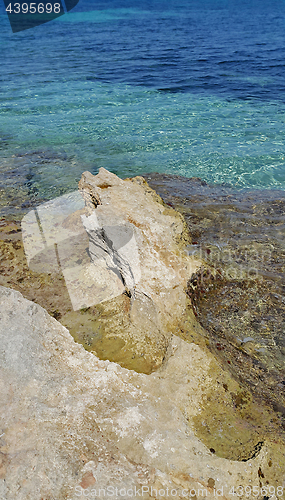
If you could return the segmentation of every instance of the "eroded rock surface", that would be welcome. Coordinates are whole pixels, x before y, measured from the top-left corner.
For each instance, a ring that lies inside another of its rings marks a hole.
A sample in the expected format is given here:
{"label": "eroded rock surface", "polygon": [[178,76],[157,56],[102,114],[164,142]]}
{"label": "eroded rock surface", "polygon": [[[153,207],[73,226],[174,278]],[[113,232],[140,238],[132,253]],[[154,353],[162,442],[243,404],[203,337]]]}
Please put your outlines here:
{"label": "eroded rock surface", "polygon": [[[43,205],[26,219],[30,246],[34,251],[27,269],[18,235],[18,226],[9,226],[1,245],[3,252],[1,282],[17,288],[34,301],[39,301],[68,328],[70,332],[38,305],[25,299],[18,291],[0,287],[0,364],[1,368],[0,397],[0,498],[4,500],[73,500],[78,497],[93,498],[134,498],[140,493],[141,498],[218,498],[232,499],[237,488],[255,487],[255,497],[261,500],[282,488],[285,468],[284,439],[272,410],[254,402],[250,393],[238,384],[207,349],[207,337],[192,313],[186,291],[188,280],[201,264],[184,250],[190,242],[182,216],[166,206],[142,178],[122,180],[101,168],[97,177],[85,172],[80,183],[84,202],[79,193],[68,195]],[[35,249],[33,223],[38,226]],[[47,266],[50,274],[43,275]],[[200,347],[194,343],[199,338]],[[117,487],[119,494],[112,493]]]}
{"label": "eroded rock surface", "polygon": [[[223,498],[233,498],[229,492],[232,487],[250,485],[260,489],[260,485],[279,486],[284,472],[284,449],[266,439],[255,457],[243,463],[219,457],[199,440],[195,432],[194,420],[203,410],[203,405],[208,395],[218,394],[217,385],[226,375],[220,372],[211,354],[197,346],[178,339],[172,341],[168,359],[162,368],[151,375],[139,374],[107,361],[101,361],[74,341],[68,331],[41,307],[23,298],[19,292],[0,287],[1,378],[0,469],[0,500],[75,499],[84,494],[85,498],[104,498],[103,489],[116,488],[129,490],[129,494],[123,490],[118,498],[130,499],[130,490],[145,488],[142,498],[156,498],[155,489],[177,490],[170,498],[185,498],[185,494],[203,491],[200,497],[215,498],[215,488],[223,488]],[[259,436],[253,435],[253,446]]]}
{"label": "eroded rock surface", "polygon": [[[86,314],[79,321],[88,321],[88,328],[83,327],[85,332],[84,343],[87,348],[102,358],[120,362],[117,352],[121,352],[121,361],[123,366],[148,373],[158,368],[165,358],[171,336],[183,323],[189,301],[186,294],[187,280],[201,264],[199,260],[188,256],[185,250],[186,243],[190,241],[183,218],[171,208],[166,207],[156,194],[141,177],[123,180],[102,168],[96,176],[86,171],[82,176],[79,187],[85,201],[85,214],[80,213],[81,220],[89,239],[90,265],[81,264],[67,268],[66,263],[64,273],[67,285],[72,287],[73,302],[86,306]],[[61,318],[61,322],[69,328],[75,339],[79,340],[77,315],[72,311]],[[91,290],[92,280],[100,285],[100,290],[95,295],[94,286]],[[98,299],[102,289],[105,293],[104,300]],[[64,222],[65,228],[71,219],[70,215]],[[117,290],[112,288],[114,282],[117,282]],[[82,294],[82,283],[86,283]],[[87,305],[82,303],[88,297]],[[75,297],[81,294],[80,301]]]}

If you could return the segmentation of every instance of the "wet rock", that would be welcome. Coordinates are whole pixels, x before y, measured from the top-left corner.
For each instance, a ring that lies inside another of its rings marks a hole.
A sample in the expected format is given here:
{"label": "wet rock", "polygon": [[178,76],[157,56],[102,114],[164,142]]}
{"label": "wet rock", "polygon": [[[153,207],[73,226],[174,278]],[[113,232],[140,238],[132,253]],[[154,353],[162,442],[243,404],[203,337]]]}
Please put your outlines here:
{"label": "wet rock", "polygon": [[196,179],[188,179],[176,176],[150,174],[146,177],[151,186],[169,203],[184,216],[192,238],[192,243],[188,248],[189,254],[199,257],[204,261],[204,268],[190,279],[188,291],[196,316],[207,333],[209,346],[235,376],[240,381],[256,396],[271,404],[277,413],[284,415],[280,425],[285,426],[285,394],[284,390],[285,370],[285,353],[284,342],[285,320],[285,192],[277,190],[238,191],[228,186],[212,186]]}
{"label": "wet rock", "polygon": [[277,286],[262,279],[249,281],[233,280],[232,281],[225,279],[219,274],[210,269],[204,269],[193,275],[190,281],[188,290],[197,318],[206,330],[212,352],[216,352],[236,377],[258,397],[271,404],[277,413],[282,415],[281,426],[285,425],[285,388],[283,384],[285,377],[284,352],[284,333],[285,309],[282,301],[274,300],[276,296]]}

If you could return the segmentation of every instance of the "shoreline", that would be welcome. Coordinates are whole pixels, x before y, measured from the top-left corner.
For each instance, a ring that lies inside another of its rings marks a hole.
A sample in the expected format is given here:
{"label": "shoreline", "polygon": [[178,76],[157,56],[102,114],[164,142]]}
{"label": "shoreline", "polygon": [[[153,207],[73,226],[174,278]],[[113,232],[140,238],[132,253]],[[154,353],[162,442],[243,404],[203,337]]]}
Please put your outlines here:
{"label": "shoreline", "polygon": [[[252,369],[255,375],[257,367],[261,375],[274,354],[274,350],[268,359],[256,357],[255,348],[260,339],[244,332],[245,341],[236,335],[232,335],[235,325],[229,314],[223,317],[222,327],[226,325],[225,333],[212,327],[213,315],[209,318],[208,297],[214,284],[216,290],[214,300],[210,294],[212,309],[218,318],[220,314],[220,303],[222,296],[216,294],[220,287],[223,296],[225,287],[234,283],[238,284],[246,279],[244,275],[235,280],[230,275],[222,280],[222,287],[212,274],[210,281],[203,284],[202,295],[199,291],[193,294],[193,282],[199,278],[192,275],[191,286],[188,290],[197,320],[204,328],[204,333],[187,339],[207,347],[230,373],[244,385],[245,389],[271,406],[275,407],[275,411],[284,413],[274,394],[267,400],[268,396],[266,387],[267,381],[261,376],[260,389],[256,390],[256,382],[249,384],[247,378]],[[13,288],[21,292],[28,299],[36,302],[42,306],[56,319],[62,321],[63,316],[70,317],[77,325],[77,321],[72,314],[72,307],[62,273],[36,273],[28,269],[21,240],[21,230],[19,221],[5,221],[2,217],[0,232],[0,242],[2,254],[1,265],[1,285]],[[208,202],[212,207],[214,202],[219,204],[223,220],[226,220],[225,207],[221,201],[217,202],[219,189],[215,186],[210,186],[199,179],[189,179],[175,176],[174,182],[183,183],[184,187],[178,191],[168,188],[173,180],[173,176],[158,174],[148,174],[146,178],[152,187],[156,188],[166,204],[181,212],[186,221],[189,230],[192,235],[192,243],[188,251],[198,255],[199,244],[204,247],[198,256],[205,262],[205,266],[212,272],[224,266],[236,269],[240,266],[245,266],[246,262],[234,262],[233,256],[238,257],[234,252],[229,262],[223,261],[221,251],[215,263],[212,234],[218,232],[209,228],[209,224],[204,225],[206,208],[200,208],[201,203],[198,199],[204,190],[208,191]],[[114,346],[104,344],[98,352],[102,359],[109,359],[110,354],[112,360],[120,363],[120,357],[114,357]],[[84,326],[81,334],[73,334],[75,339],[84,345],[86,349],[91,350],[84,340]],[[191,193],[194,201],[192,207],[186,204],[183,189]],[[130,365],[136,370],[153,370],[150,364],[148,369],[139,361]],[[84,313],[80,320],[82,322],[84,316],[87,325],[91,315],[96,314],[92,309]],[[189,210],[193,212],[195,217],[194,224],[196,233],[190,227],[191,217]],[[255,265],[259,265],[261,274],[266,263],[262,259],[258,263],[255,258]],[[277,380],[279,384],[278,395],[282,392],[282,369],[281,374]],[[224,197],[229,198],[229,187],[223,187]],[[250,277],[249,283],[254,285],[256,276]],[[273,371],[271,386],[277,378]],[[255,359],[257,363],[251,366],[248,362]],[[233,295],[232,300],[229,305],[235,302],[237,296]],[[278,425],[285,426],[282,418]],[[220,231],[224,231],[225,227],[220,224]],[[235,361],[236,356],[239,360],[237,365]],[[227,200],[226,210],[230,206]],[[219,239],[220,247],[224,244]],[[125,360],[126,367],[130,361]],[[228,239],[228,235],[224,235],[224,239]],[[119,341],[119,351],[122,347]],[[216,210],[215,217],[219,215]]]}
{"label": "shoreline", "polygon": [[[229,356],[217,341],[213,351],[209,334],[202,325],[203,316],[188,289],[206,264],[188,252],[193,243],[182,215],[167,205],[142,177],[122,180],[102,168],[96,177],[85,171],[79,185],[85,201],[83,208],[80,193],[54,200],[40,216],[48,246],[42,247],[38,223],[31,213],[25,220],[23,236],[25,242],[28,236],[33,257],[25,245],[30,268],[27,264],[19,225],[2,222],[0,244],[2,255],[0,298],[2,384],[12,389],[3,393],[2,417],[6,420],[0,439],[1,476],[12,492],[14,484],[25,481],[25,491],[33,491],[39,478],[57,475],[58,481],[49,483],[55,498],[63,498],[68,488],[68,497],[76,498],[73,492],[84,491],[96,484],[113,485],[120,470],[122,486],[143,484],[138,471],[144,470],[143,480],[150,488],[183,487],[184,491],[200,491],[211,500],[216,498],[215,485],[229,500],[234,489],[257,488],[260,500],[269,489],[283,493],[282,479],[285,469],[285,435],[281,417],[268,401],[264,401],[230,370],[220,353]],[[30,460],[34,460],[38,467],[27,475]],[[60,269],[56,270],[52,252],[54,248]],[[41,494],[46,495],[45,485],[39,480]],[[15,432],[20,452],[15,454]],[[203,299],[208,293],[203,283]],[[183,492],[177,493],[178,498],[184,498]]]}

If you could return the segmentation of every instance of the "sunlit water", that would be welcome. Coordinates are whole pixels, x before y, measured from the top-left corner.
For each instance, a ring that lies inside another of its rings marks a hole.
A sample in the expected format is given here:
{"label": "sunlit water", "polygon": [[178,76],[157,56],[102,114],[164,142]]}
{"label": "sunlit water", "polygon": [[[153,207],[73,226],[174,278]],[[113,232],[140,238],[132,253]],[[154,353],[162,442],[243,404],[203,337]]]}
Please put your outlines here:
{"label": "sunlit water", "polygon": [[191,177],[197,176],[211,183],[227,183],[238,188],[285,188],[284,99],[284,47],[285,3],[268,1],[239,3],[215,1],[209,2],[142,2],[138,5],[130,1],[109,1],[81,0],[75,10],[54,21],[28,31],[12,34],[7,17],[1,4],[0,137],[0,175],[1,205],[5,214],[19,214],[27,211],[30,205],[58,196],[75,188],[82,172],[87,169],[95,173],[102,166],[123,177],[154,171]]}

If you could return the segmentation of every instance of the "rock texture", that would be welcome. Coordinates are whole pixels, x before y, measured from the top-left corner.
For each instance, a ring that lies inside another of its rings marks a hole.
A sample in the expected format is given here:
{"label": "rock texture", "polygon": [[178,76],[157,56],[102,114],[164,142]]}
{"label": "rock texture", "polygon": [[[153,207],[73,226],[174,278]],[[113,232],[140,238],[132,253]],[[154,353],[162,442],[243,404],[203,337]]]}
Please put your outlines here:
{"label": "rock texture", "polygon": [[188,251],[204,260],[205,268],[192,277],[189,287],[189,292],[196,316],[205,329],[210,349],[225,363],[230,362],[229,367],[236,378],[243,381],[250,391],[265,401],[269,401],[277,414],[284,414],[280,424],[285,428],[285,279],[285,191],[275,189],[242,191],[227,186],[210,185],[200,179],[191,179],[163,174],[151,174],[146,176],[147,181],[162,197],[166,203],[170,204],[183,215],[192,237],[192,244]]}
{"label": "rock texture", "polygon": [[23,241],[29,266],[35,273],[62,272],[73,310],[60,310],[57,314],[64,326],[68,327],[74,338],[100,357],[120,362],[124,366],[148,373],[160,366],[165,358],[172,333],[182,330],[189,301],[185,292],[188,280],[201,264],[200,260],[187,256],[186,245],[190,241],[183,218],[171,208],[167,207],[141,177],[123,180],[102,168],[96,176],[86,171],[82,176],[78,191],[45,203],[25,216],[22,222]]}
{"label": "rock texture", "polygon": [[[97,177],[85,172],[79,184],[86,206],[75,193],[45,204],[27,217],[22,226],[32,253],[28,259],[30,265],[43,272],[46,264],[62,271],[73,308],[64,310],[59,323],[40,306],[26,299],[17,291],[0,286],[0,500],[73,500],[80,498],[216,498],[232,499],[237,488],[254,487],[257,499],[278,498],[272,492],[284,486],[284,441],[276,433],[271,413],[258,404],[230,377],[204,345],[199,346],[189,340],[204,333],[188,310],[187,281],[202,263],[188,255],[184,248],[189,241],[182,216],[166,206],[142,178],[122,180],[101,168]],[[26,275],[41,286],[38,270]],[[70,331],[90,352],[74,341]]]}
{"label": "rock texture", "polygon": [[1,500],[75,499],[81,496],[87,498],[104,498],[104,489],[112,495],[113,489],[119,488],[117,498],[136,498],[135,486],[144,499],[159,497],[154,490],[168,490],[168,498],[191,498],[196,498],[215,498],[215,488],[223,487],[222,498],[232,498],[229,488],[248,485],[259,488],[267,482],[276,487],[282,480],[282,467],[283,451],[277,452],[272,444],[265,442],[256,457],[246,462],[239,462],[217,457],[195,435],[193,419],[201,411],[205,394],[215,392],[217,381],[212,375],[213,363],[212,355],[195,345],[176,339],[172,343],[169,359],[162,369],[150,375],[141,374],[128,370],[108,361],[101,361],[74,341],[68,331],[39,306],[23,298],[19,292],[1,286],[0,293],[1,376],[0,493]]}

